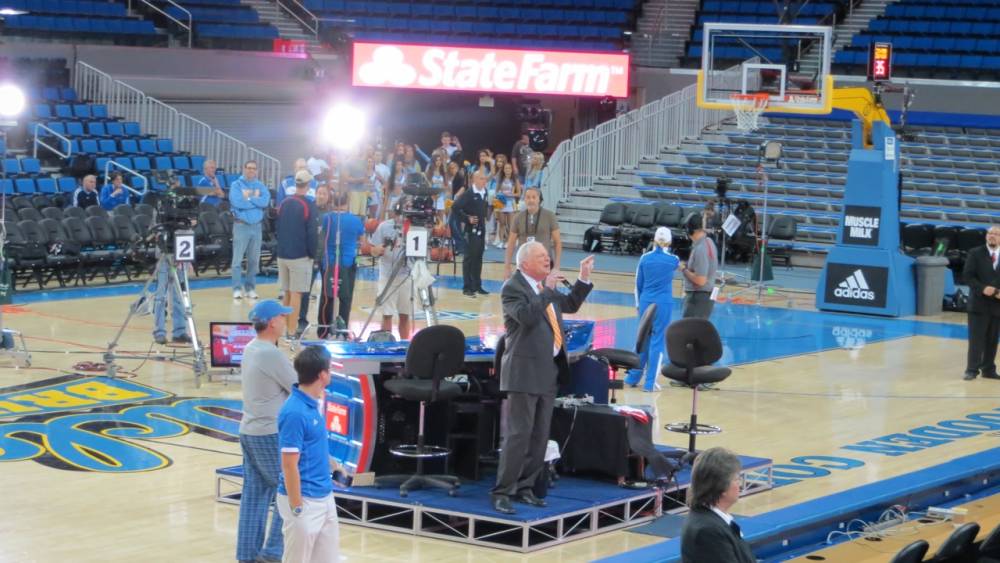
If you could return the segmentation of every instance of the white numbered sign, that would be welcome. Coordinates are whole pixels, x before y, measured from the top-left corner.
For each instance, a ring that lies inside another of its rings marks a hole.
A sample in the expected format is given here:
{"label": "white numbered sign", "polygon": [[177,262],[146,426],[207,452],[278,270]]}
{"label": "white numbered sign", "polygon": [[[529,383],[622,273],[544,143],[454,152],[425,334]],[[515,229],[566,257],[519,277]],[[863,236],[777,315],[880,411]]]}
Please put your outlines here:
{"label": "white numbered sign", "polygon": [[428,253],[428,243],[429,239],[427,229],[420,227],[411,227],[407,233],[406,238],[406,256],[413,258],[425,258]]}
{"label": "white numbered sign", "polygon": [[178,231],[175,235],[175,261],[179,263],[193,263],[195,260],[195,234],[191,231]]}

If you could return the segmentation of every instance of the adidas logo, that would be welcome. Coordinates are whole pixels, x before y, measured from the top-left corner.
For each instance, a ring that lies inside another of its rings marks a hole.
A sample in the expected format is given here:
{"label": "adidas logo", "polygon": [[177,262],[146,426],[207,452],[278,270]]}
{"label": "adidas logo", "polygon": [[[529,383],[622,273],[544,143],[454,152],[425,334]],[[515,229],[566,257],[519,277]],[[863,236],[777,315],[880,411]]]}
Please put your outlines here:
{"label": "adidas logo", "polygon": [[862,270],[858,269],[844,280],[838,286],[833,292],[836,297],[851,299],[860,299],[870,301],[875,300],[875,292],[871,291],[864,277]]}

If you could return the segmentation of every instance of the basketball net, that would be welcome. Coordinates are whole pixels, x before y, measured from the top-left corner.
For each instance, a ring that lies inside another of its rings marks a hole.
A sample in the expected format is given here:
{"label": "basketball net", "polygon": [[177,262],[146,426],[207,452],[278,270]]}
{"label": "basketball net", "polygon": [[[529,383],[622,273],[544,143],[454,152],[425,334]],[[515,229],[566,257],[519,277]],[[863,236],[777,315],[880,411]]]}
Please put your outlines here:
{"label": "basketball net", "polygon": [[737,128],[745,132],[753,131],[759,129],[759,120],[760,116],[767,108],[769,101],[769,95],[766,93],[757,93],[749,94],[735,93],[730,96],[733,111],[737,120]]}

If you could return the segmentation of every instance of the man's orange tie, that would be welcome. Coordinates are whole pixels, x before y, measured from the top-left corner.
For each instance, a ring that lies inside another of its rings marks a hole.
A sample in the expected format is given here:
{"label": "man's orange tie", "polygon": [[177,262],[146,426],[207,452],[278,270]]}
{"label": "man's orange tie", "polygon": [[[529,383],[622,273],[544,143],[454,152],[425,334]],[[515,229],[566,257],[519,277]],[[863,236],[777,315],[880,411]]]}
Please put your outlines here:
{"label": "man's orange tie", "polygon": [[[554,348],[557,350],[561,350],[563,342],[562,334],[553,304],[549,303],[546,309],[546,315],[554,336]],[[544,291],[544,286],[539,282],[538,287],[539,292]]]}

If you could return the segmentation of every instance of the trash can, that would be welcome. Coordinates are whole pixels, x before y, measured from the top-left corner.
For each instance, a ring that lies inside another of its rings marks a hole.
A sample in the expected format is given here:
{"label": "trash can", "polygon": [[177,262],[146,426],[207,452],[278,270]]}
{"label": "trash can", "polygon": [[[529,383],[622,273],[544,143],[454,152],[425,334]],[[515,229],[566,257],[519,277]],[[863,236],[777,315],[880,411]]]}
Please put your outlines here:
{"label": "trash can", "polygon": [[945,281],[945,271],[949,263],[947,258],[936,256],[921,256],[916,258],[917,315],[924,316],[942,313]]}

